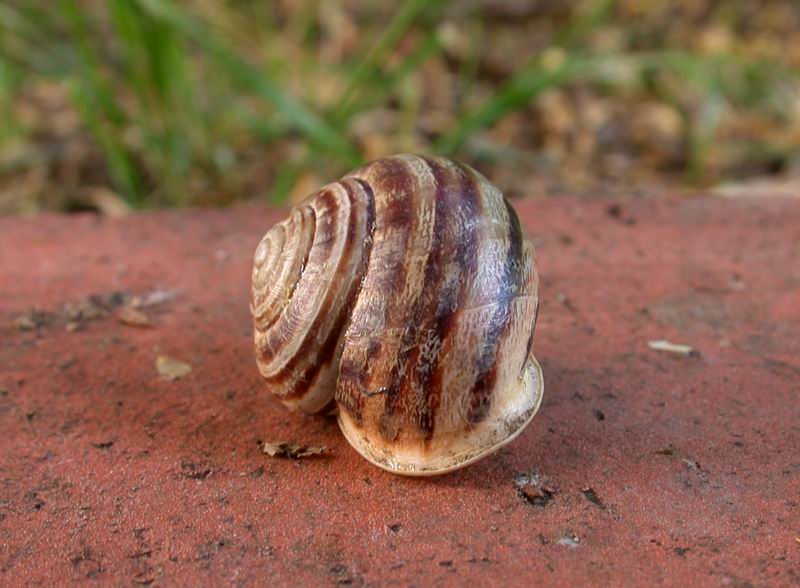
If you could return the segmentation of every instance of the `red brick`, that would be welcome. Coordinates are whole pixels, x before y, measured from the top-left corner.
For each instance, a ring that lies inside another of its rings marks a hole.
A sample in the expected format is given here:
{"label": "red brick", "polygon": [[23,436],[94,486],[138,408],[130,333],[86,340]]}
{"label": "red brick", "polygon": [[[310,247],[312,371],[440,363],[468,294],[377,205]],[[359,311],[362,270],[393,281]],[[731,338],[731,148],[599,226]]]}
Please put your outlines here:
{"label": "red brick", "polygon": [[[641,200],[610,209],[610,202],[561,199],[518,203],[524,226],[537,245],[543,296],[535,346],[545,374],[545,398],[540,413],[517,441],[473,467],[436,479],[402,479],[372,467],[347,446],[334,421],[290,414],[267,394],[254,365],[247,301],[251,255],[260,237],[279,215],[253,206],[226,211],[152,213],[116,220],[84,216],[0,220],[0,584],[52,584],[89,578],[103,585],[294,584],[503,585],[557,584],[785,585],[800,582],[800,274],[800,200]],[[124,325],[112,315],[86,321],[78,331],[67,331],[63,306],[91,295],[141,294],[160,289],[178,292],[176,298],[147,312],[154,324],[150,328]],[[289,462],[261,454],[256,440],[285,440],[329,446],[330,456]],[[154,363],[161,353],[191,364],[193,372],[174,382],[159,379]],[[686,358],[647,348],[654,338],[692,345],[701,355]],[[38,330],[22,331],[13,322],[34,307],[52,314]]]}

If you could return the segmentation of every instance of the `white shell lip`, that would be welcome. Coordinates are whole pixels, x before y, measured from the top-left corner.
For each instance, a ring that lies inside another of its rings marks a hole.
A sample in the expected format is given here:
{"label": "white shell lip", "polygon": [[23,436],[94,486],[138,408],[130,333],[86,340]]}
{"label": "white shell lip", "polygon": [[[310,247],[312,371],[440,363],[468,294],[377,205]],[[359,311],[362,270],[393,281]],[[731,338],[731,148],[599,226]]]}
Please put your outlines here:
{"label": "white shell lip", "polygon": [[[340,411],[337,419],[340,429],[350,445],[363,457],[372,464],[391,473],[408,476],[422,477],[444,474],[463,468],[493,453],[509,443],[522,433],[538,411],[543,397],[544,383],[541,367],[532,354],[528,357],[520,388],[529,390],[530,402],[509,421],[506,421],[505,431],[485,431],[493,423],[487,422],[481,423],[462,443],[463,447],[456,447],[450,452],[432,457],[409,453],[401,456],[384,448],[378,447],[361,434],[344,411]],[[490,439],[488,443],[480,438],[491,433],[500,438]]]}

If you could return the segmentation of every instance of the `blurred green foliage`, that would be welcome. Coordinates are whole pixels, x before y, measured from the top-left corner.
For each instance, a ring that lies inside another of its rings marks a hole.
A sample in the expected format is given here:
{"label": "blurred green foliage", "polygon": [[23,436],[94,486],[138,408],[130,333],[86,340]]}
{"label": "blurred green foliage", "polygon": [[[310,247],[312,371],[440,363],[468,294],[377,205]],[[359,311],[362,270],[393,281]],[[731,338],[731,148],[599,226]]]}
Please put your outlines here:
{"label": "blurred green foliage", "polygon": [[[131,207],[222,204],[241,198],[267,197],[275,203],[306,187],[304,181],[329,180],[370,157],[400,150],[420,150],[496,165],[499,160],[529,168],[539,145],[491,138],[499,123],[516,112],[532,115],[531,107],[546,93],[582,85],[590,88],[596,98],[658,102],[680,122],[680,155],[674,157],[684,180],[707,182],[721,126],[733,112],[785,129],[798,119],[796,54],[773,60],[724,38],[739,28],[742,15],[735,12],[747,2],[708,2],[703,29],[721,32],[723,39],[707,51],[647,28],[647,10],[663,11],[664,2],[642,2],[643,10],[615,0],[569,2],[538,17],[535,5],[548,3],[502,3],[513,19],[514,5],[534,4],[523,28],[509,24],[507,16],[492,20],[492,3],[410,0],[402,3],[367,3],[354,9],[349,2],[173,2],[167,0],[22,1],[0,4],[0,176],[19,180],[41,165],[50,170],[40,184],[59,187],[59,176],[71,178],[74,193],[83,186],[105,186]],[[747,150],[748,157],[787,161],[798,153],[794,134],[752,133],[735,148]],[[510,36],[539,35],[534,42],[509,42],[508,72],[486,72],[484,44],[506,32]],[[445,90],[449,103],[431,106],[428,96]],[[44,207],[65,207],[64,200],[38,203]],[[65,153],[79,136],[79,155]],[[447,73],[447,79],[436,80],[437,70]],[[48,115],[48,103],[61,117]],[[425,125],[433,111],[442,114]]]}

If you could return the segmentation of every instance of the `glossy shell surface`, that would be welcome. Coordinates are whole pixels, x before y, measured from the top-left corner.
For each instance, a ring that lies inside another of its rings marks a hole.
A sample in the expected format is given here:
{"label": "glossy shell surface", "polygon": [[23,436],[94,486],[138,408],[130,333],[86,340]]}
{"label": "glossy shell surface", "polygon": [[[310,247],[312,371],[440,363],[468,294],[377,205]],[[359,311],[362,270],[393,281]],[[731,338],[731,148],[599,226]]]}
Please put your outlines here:
{"label": "glossy shell surface", "polygon": [[543,395],[542,373],[532,353],[538,299],[538,279],[533,247],[523,234],[516,212],[495,186],[470,167],[445,159],[403,155],[378,160],[319,190],[267,233],[256,250],[251,305],[254,317],[257,364],[272,391],[287,405],[311,412],[339,411],[339,424],[350,444],[372,463],[390,471],[410,475],[439,474],[471,463],[513,439],[534,416]]}

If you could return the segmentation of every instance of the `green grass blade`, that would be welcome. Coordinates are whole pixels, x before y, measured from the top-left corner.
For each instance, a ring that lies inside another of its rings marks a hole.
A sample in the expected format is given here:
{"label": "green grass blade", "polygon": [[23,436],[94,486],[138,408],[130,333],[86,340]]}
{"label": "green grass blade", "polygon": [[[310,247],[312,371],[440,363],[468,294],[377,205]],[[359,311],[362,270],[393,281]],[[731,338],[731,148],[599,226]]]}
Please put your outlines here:
{"label": "green grass blade", "polygon": [[367,80],[374,78],[378,69],[415,20],[426,10],[433,8],[439,9],[445,7],[449,0],[437,0],[433,2],[426,0],[410,0],[404,3],[360,63],[356,67],[348,80],[342,93],[331,111],[330,119],[335,124],[340,124],[346,117],[351,102],[357,93],[363,89]]}
{"label": "green grass blade", "polygon": [[100,108],[103,114],[116,124],[124,123],[125,117],[124,112],[117,102],[113,91],[103,76],[103,68],[97,51],[92,43],[92,39],[82,13],[73,0],[61,0],[60,5],[63,16],[70,29],[74,39],[79,70],[84,90],[91,98],[95,108]]}
{"label": "green grass blade", "polygon": [[193,89],[190,83],[188,60],[185,49],[185,36],[171,24],[148,14],[138,4],[125,0],[110,0],[108,4],[111,21],[116,31],[120,53],[121,79],[131,88],[139,103],[137,113],[147,147],[148,160],[159,175],[164,186],[164,196],[173,204],[185,203],[187,194],[184,185],[184,179],[198,155],[208,151],[202,140],[205,123],[192,100]]}
{"label": "green grass blade", "polygon": [[588,3],[587,8],[570,21],[567,25],[557,32],[550,47],[569,47],[577,44],[583,41],[591,31],[609,20],[619,0],[595,0]]}
{"label": "green grass blade", "polygon": [[[13,104],[19,89],[19,84],[21,77],[20,73],[0,54],[0,112],[5,113],[11,113],[13,110]],[[0,145],[17,133],[19,126],[12,116],[4,116],[0,122]]]}
{"label": "green grass blade", "polygon": [[59,4],[60,11],[72,34],[76,47],[78,77],[72,88],[73,101],[87,126],[104,153],[113,181],[130,205],[139,206],[142,201],[142,186],[136,166],[124,143],[123,138],[126,116],[122,107],[116,102],[115,95],[110,85],[103,76],[102,62],[94,45],[82,12],[73,0],[61,0]]}
{"label": "green grass blade", "polygon": [[73,102],[90,132],[102,150],[112,181],[119,191],[122,198],[133,208],[140,208],[143,204],[143,185],[136,164],[107,121],[103,121],[97,110],[93,93],[82,84],[71,84],[71,93]]}
{"label": "green grass blade", "polygon": [[[562,49],[579,43],[593,30],[610,18],[618,0],[593,0],[588,3],[587,9],[573,19],[557,33],[549,47],[526,67],[515,75],[482,105],[475,111],[465,116],[460,123],[436,142],[433,148],[439,153],[450,155],[457,151],[473,133],[494,123],[506,114],[523,106],[543,92],[559,86],[588,72],[592,60],[576,51]],[[563,51],[564,57],[558,65],[548,68],[543,67],[541,56],[548,50]]]}
{"label": "green grass blade", "polygon": [[44,11],[35,6],[24,4],[18,7],[0,4],[0,50],[9,62],[14,64],[23,70],[50,76],[64,75],[69,69],[69,63],[73,53],[72,47],[63,42],[59,37],[57,18],[52,15],[52,11]]}
{"label": "green grass blade", "polygon": [[339,113],[339,122],[342,126],[356,113],[380,103],[405,80],[408,76],[419,68],[423,63],[437,54],[443,49],[435,31],[430,31],[423,42],[403,59],[401,63],[388,73],[384,81],[375,87],[360,100],[353,100]]}
{"label": "green grass blade", "polygon": [[176,6],[163,0],[135,0],[149,13],[170,23],[210,53],[224,66],[227,73],[236,83],[254,92],[272,105],[312,142],[350,164],[360,163],[360,156],[344,135],[310,110],[296,98],[285,92],[279,86],[257,69],[243,60],[219,41],[199,22],[183,12]]}
{"label": "green grass blade", "polygon": [[434,145],[434,151],[444,155],[450,155],[457,151],[473,133],[491,125],[506,114],[523,106],[542,93],[553,88],[557,87],[590,71],[593,60],[582,56],[567,55],[559,66],[549,69],[543,68],[538,60],[517,74],[475,111],[463,118],[461,122],[448,133],[442,136]]}
{"label": "green grass blade", "polygon": [[288,162],[280,167],[276,176],[273,181],[268,197],[268,201],[273,204],[279,205],[284,204],[300,176],[303,169],[309,164],[309,156],[307,156],[300,162]]}

